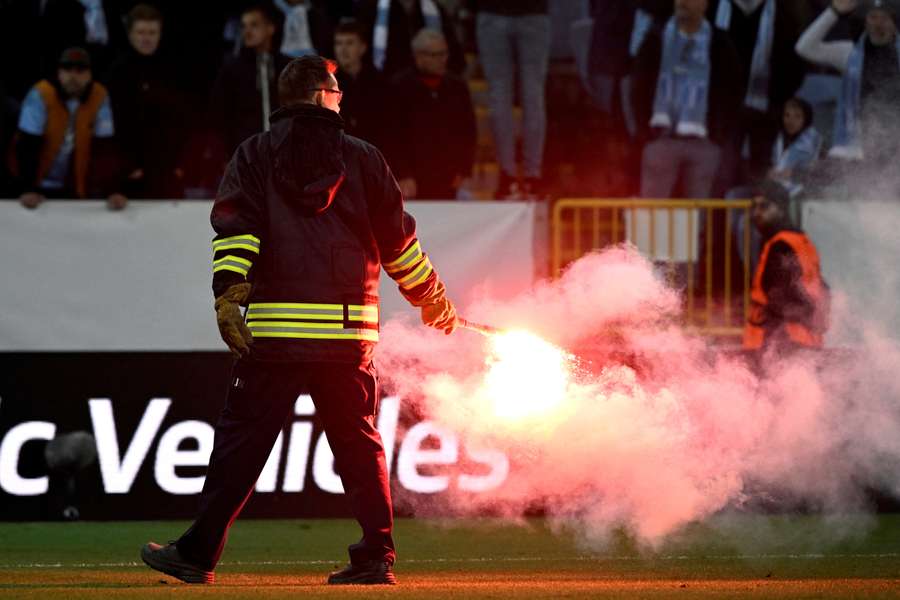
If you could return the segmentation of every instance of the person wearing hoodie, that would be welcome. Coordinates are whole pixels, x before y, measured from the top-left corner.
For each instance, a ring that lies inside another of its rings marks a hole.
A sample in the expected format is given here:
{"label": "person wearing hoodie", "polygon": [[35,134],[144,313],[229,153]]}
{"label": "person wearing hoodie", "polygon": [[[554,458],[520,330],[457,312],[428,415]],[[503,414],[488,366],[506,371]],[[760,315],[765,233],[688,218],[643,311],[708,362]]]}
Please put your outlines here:
{"label": "person wearing hoodie", "polygon": [[[215,439],[196,521],[176,542],[163,546],[151,542],[143,547],[141,556],[149,566],[189,583],[212,583],[228,529],[246,501],[300,392],[309,393],[321,420],[350,506],[363,531],[362,539],[349,547],[350,565],[327,578],[330,584],[393,584],[394,541],[392,509],[384,449],[374,421],[378,409],[377,386],[372,356],[378,337],[378,292],[381,267],[397,282],[402,295],[421,310],[423,323],[450,334],[459,322],[443,285],[416,236],[415,219],[404,211],[403,196],[381,153],[372,145],[344,133],[338,106],[342,95],[335,77],[336,63],[318,56],[305,56],[292,60],[279,76],[278,89],[284,106],[272,115],[270,130],[244,140],[228,164],[212,210],[213,240],[213,289],[220,334],[237,359],[224,410],[216,427]],[[240,306],[247,305],[246,322]]]}
{"label": "person wearing hoodie", "polygon": [[161,12],[148,4],[138,4],[128,12],[126,22],[130,47],[115,62],[106,80],[118,133],[119,143],[126,165],[128,195],[133,198],[156,199],[179,198],[183,195],[182,149],[185,143],[188,126],[183,117],[183,107],[186,103],[173,74],[175,68],[161,56],[159,50],[163,22]]}

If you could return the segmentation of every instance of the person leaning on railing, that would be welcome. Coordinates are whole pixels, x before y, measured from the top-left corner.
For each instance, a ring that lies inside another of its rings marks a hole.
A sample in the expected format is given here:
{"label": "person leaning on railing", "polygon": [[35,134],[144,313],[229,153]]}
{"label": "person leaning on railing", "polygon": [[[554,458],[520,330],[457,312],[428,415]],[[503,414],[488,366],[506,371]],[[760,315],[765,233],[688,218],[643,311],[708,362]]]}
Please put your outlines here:
{"label": "person leaning on railing", "polygon": [[73,47],[61,53],[56,78],[42,80],[33,86],[25,97],[19,118],[12,172],[19,177],[23,191],[19,199],[26,208],[34,209],[47,198],[83,198],[105,196],[111,210],[123,209],[127,203],[126,197],[119,192],[120,180],[110,99],[105,86],[93,80],[90,55],[83,48]]}

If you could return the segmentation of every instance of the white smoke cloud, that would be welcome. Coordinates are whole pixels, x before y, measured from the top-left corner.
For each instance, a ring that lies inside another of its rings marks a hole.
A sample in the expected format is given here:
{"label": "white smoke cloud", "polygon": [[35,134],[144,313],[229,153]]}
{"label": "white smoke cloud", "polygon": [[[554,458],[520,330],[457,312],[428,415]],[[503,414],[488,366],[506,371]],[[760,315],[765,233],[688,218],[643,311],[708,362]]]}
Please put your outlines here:
{"label": "white smoke cloud", "polygon": [[868,488],[900,493],[900,413],[898,407],[900,348],[873,328],[868,331],[865,344],[853,353],[777,359],[765,379],[758,379],[740,356],[715,351],[679,327],[680,295],[655,275],[651,264],[631,248],[621,247],[588,255],[573,264],[559,280],[539,283],[534,290],[502,304],[485,299],[467,308],[467,317],[503,328],[525,328],[562,347],[589,355],[570,382],[563,401],[549,415],[508,422],[496,417],[485,394],[487,339],[466,330],[449,336],[393,321],[383,328],[378,362],[398,393],[417,402],[416,410],[458,432],[467,446],[500,448],[510,457],[510,475],[501,487],[475,495],[451,492],[443,508],[470,515],[489,510],[515,519],[531,506],[543,506],[554,527],[576,530],[589,547],[603,547],[623,525],[642,544],[656,548],[684,526],[728,509],[749,510],[770,504],[811,507],[836,515],[866,508]]}

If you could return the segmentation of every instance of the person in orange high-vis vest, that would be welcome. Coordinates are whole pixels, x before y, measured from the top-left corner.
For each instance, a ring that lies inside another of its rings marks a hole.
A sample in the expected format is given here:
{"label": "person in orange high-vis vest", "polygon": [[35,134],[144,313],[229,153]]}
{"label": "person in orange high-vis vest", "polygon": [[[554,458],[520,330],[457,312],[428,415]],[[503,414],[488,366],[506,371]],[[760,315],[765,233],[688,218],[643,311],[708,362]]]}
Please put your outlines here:
{"label": "person in orange high-vis vest", "polygon": [[763,245],[758,265],[752,281],[750,313],[744,330],[743,347],[747,350],[764,351],[774,346],[780,349],[794,349],[798,348],[819,349],[823,347],[823,335],[826,330],[829,292],[821,274],[818,252],[809,237],[802,231],[793,227],[790,222],[788,209],[790,200],[787,190],[776,182],[766,181],[755,188],[751,217],[763,238]]}
{"label": "person in orange high-vis vest", "polygon": [[97,192],[107,196],[110,209],[124,208],[127,199],[115,190],[117,171],[113,141],[114,131],[109,97],[106,88],[92,79],[90,57],[84,49],[72,47],[61,55],[56,80],[43,80],[34,85],[25,98],[19,120],[15,156],[12,162],[13,172],[19,176],[23,190],[19,200],[26,208],[35,208],[47,197],[84,199]]}

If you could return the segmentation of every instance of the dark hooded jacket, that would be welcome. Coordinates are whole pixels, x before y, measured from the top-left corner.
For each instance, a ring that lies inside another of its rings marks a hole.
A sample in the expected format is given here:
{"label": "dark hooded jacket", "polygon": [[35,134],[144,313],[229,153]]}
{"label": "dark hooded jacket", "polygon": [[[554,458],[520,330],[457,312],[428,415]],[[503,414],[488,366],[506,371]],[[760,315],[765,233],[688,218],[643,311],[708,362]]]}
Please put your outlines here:
{"label": "dark hooded jacket", "polygon": [[[253,319],[254,305],[271,304],[337,305],[343,308],[343,326],[348,330],[377,329],[377,321],[365,323],[353,318],[353,306],[377,306],[380,268],[412,255],[418,249],[414,219],[404,211],[401,193],[380,152],[373,145],[343,133],[343,121],[336,112],[312,105],[297,105],[280,109],[271,116],[271,131],[255,135],[242,143],[228,165],[212,210],[211,221],[217,234],[213,244],[215,265],[237,259],[237,270],[214,270],[213,289],[217,297],[236,282],[251,281],[248,322]],[[319,361],[368,364],[375,343],[369,330],[365,339],[333,339],[282,337],[255,337],[250,359],[268,361]],[[422,268],[416,287],[401,287],[401,292],[412,301],[432,295],[440,282],[425,258],[414,263]],[[411,273],[394,266],[390,275],[399,281]],[[323,322],[335,323],[334,315]]]}

